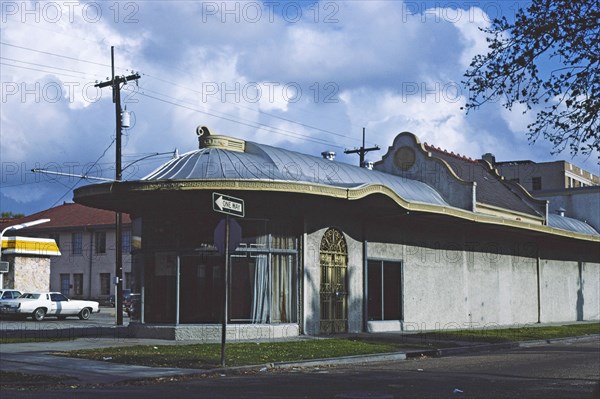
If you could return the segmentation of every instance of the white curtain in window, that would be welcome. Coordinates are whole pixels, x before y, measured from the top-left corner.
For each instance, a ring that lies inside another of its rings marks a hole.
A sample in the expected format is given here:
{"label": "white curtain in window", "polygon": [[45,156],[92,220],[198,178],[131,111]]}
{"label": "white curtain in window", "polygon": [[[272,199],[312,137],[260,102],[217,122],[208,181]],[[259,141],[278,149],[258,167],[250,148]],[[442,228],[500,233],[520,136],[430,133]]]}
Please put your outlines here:
{"label": "white curtain in window", "polygon": [[[269,322],[269,315],[270,311],[269,306],[269,277],[268,254],[259,254],[254,256],[255,262],[252,302],[252,313],[251,315],[252,323],[263,324]],[[267,243],[267,236],[261,236],[257,238],[256,244],[260,247],[265,247]]]}
{"label": "white curtain in window", "polygon": [[[255,263],[253,283],[252,308],[251,318],[253,323],[262,324],[271,322],[276,323],[289,322],[294,320],[294,301],[293,292],[295,259],[295,255],[279,254],[259,254],[253,256]],[[257,239],[257,244],[262,245],[267,243],[267,236],[262,236]]]}
{"label": "white curtain in window", "polygon": [[272,322],[289,322],[293,317],[293,296],[292,292],[293,280],[293,261],[294,257],[290,255],[281,255],[273,254],[272,259]]}

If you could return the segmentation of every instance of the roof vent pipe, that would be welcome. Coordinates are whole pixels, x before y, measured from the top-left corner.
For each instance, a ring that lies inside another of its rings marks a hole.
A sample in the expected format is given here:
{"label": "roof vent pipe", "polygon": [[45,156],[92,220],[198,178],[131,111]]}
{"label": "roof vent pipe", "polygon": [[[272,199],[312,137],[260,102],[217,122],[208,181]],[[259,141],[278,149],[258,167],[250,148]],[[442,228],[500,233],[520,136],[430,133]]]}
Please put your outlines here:
{"label": "roof vent pipe", "polygon": [[564,217],[566,212],[566,209],[565,209],[561,207],[562,208],[558,208],[557,211],[556,211],[559,216]]}
{"label": "roof vent pipe", "polygon": [[333,151],[325,151],[321,153],[321,154],[323,158],[331,161],[335,160],[336,153]]}

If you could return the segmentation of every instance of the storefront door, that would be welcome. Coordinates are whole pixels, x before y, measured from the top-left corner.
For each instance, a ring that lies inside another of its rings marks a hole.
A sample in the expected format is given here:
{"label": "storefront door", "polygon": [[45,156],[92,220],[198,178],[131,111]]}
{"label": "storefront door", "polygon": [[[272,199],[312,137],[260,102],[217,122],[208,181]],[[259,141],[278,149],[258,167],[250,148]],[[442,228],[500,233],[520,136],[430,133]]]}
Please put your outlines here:
{"label": "storefront door", "polygon": [[343,235],[338,229],[328,229],[322,239],[320,247],[320,267],[321,271],[320,294],[320,334],[327,334],[344,333],[348,331],[347,311],[347,268],[348,264],[347,245]]}

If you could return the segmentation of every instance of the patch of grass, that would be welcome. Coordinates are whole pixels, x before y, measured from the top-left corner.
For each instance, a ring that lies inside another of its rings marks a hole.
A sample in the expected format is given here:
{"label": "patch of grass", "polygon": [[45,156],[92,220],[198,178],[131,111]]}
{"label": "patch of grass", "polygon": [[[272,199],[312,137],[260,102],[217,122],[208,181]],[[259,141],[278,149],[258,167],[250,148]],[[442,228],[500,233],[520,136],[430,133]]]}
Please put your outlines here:
{"label": "patch of grass", "polygon": [[[226,345],[226,366],[237,366],[262,364],[285,361],[293,361],[379,353],[393,352],[398,349],[397,345],[391,344],[372,343],[359,340],[329,339],[317,339],[286,342],[252,343],[232,343]],[[188,345],[138,346],[84,350],[65,352],[58,355],[156,367],[196,368],[203,369],[220,367],[220,344],[194,344]]]}
{"label": "patch of grass", "polygon": [[453,331],[434,332],[414,335],[426,339],[435,339],[439,340],[448,339],[457,339],[463,341],[502,342],[541,340],[578,336],[582,336],[596,334],[600,334],[600,323],[586,323],[584,324],[579,324],[556,326],[526,326],[517,328],[497,329],[473,329]]}

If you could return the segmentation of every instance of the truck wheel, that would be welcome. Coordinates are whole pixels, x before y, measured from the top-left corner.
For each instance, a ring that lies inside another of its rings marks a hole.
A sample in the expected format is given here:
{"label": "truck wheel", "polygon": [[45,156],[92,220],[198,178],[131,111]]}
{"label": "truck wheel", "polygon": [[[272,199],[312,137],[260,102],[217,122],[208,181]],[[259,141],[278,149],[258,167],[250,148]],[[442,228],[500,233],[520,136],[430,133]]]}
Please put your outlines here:
{"label": "truck wheel", "polygon": [[33,313],[32,315],[34,320],[37,321],[41,321],[44,319],[46,312],[47,311],[43,308],[37,308]]}
{"label": "truck wheel", "polygon": [[91,312],[90,312],[89,308],[84,308],[79,312],[78,316],[80,320],[88,320],[90,317]]}

